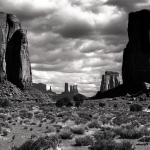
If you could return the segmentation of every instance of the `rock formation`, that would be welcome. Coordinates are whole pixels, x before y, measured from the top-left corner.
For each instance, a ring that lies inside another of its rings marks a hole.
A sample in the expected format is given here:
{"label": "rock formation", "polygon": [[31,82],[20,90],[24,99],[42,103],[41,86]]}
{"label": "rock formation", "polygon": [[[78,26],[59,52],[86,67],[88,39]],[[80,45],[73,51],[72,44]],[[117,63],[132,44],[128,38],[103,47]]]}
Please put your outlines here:
{"label": "rock formation", "polygon": [[50,85],[50,90],[46,91],[46,93],[51,97],[56,95],[56,93],[52,91],[52,89]]}
{"label": "rock formation", "polygon": [[102,79],[101,84],[100,91],[103,92],[116,87],[119,85],[120,85],[121,82],[119,78],[119,73],[117,72],[107,71],[106,70],[105,75],[102,75]]}
{"label": "rock formation", "polygon": [[34,88],[35,88],[39,90],[44,93],[46,93],[46,84],[40,83],[33,83]]}
{"label": "rock formation", "polygon": [[68,93],[68,83],[65,83],[65,91],[63,92]]}
{"label": "rock formation", "polygon": [[0,82],[2,82],[6,80],[6,79],[11,82],[17,86],[21,89],[25,90],[29,89],[32,85],[32,80],[31,67],[29,57],[28,47],[27,32],[26,30],[21,29],[21,25],[18,19],[15,15],[3,13],[4,12],[0,12]]}
{"label": "rock formation", "polygon": [[122,71],[123,80],[123,84],[130,88],[133,84],[133,86],[139,88],[139,89],[143,87],[142,86],[143,82],[147,82],[150,83],[150,11],[148,10],[140,10],[142,11],[134,12],[133,12],[129,14],[128,31],[129,42],[124,50],[123,58]]}
{"label": "rock formation", "polygon": [[73,96],[77,94],[78,94],[78,92],[77,85],[70,85],[70,91],[68,91],[68,83],[65,83],[65,88],[64,92],[63,92],[60,94],[55,95],[54,94],[53,99],[57,100],[65,97],[69,97],[68,98],[73,100]]}

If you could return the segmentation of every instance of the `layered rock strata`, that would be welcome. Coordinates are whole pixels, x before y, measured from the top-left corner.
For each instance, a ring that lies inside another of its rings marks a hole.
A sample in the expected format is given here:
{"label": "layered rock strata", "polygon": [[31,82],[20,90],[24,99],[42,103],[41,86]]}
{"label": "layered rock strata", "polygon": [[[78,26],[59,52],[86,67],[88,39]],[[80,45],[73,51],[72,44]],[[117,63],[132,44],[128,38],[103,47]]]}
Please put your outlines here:
{"label": "layered rock strata", "polygon": [[16,85],[21,89],[25,90],[29,89],[32,85],[32,78],[30,61],[29,56],[28,48],[27,31],[22,29],[21,30],[21,25],[18,18],[14,15],[10,14],[6,14],[2,12],[0,12],[0,82],[4,82],[6,79]]}
{"label": "layered rock strata", "polygon": [[129,87],[132,85],[140,89],[142,86],[143,82],[147,82],[150,83],[150,11],[148,10],[140,10],[142,11],[134,12],[133,12],[129,14],[128,31],[129,42],[124,50],[122,68],[123,84]]}
{"label": "layered rock strata", "polygon": [[104,75],[102,75],[102,79],[101,84],[100,91],[103,92],[116,87],[121,84],[121,82],[119,78],[120,78],[119,75],[119,73],[118,72],[106,71]]}

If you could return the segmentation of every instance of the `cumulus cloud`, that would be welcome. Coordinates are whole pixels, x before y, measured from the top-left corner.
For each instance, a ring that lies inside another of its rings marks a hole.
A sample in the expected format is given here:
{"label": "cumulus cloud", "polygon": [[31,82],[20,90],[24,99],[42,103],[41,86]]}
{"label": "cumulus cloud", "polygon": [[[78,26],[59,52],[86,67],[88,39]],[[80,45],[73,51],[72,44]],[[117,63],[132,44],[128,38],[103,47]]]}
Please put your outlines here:
{"label": "cumulus cloud", "polygon": [[150,9],[150,0],[134,0],[130,1],[126,0],[103,0],[99,1],[95,0],[41,0],[6,0],[4,1],[0,0],[0,10],[8,13],[15,14],[20,20],[22,24],[22,28],[28,29],[29,50],[31,63],[32,65],[33,82],[42,82],[48,86],[52,86],[53,91],[60,93],[64,90],[64,83],[67,82],[70,84],[77,84],[80,93],[90,96],[94,95],[99,90],[101,81],[101,76],[106,70],[111,71],[118,71],[121,75],[122,59],[123,51],[128,41],[127,29],[128,21],[128,12],[144,9]]}
{"label": "cumulus cloud", "polygon": [[32,2],[29,0],[23,1],[25,0],[17,0],[13,1],[9,0],[3,1],[1,0],[0,3],[0,10],[5,12],[8,13],[14,14],[22,21],[28,21],[37,18],[43,17],[49,14],[53,14],[57,9],[57,6],[54,1],[42,0],[44,1],[37,0],[33,0]]}
{"label": "cumulus cloud", "polygon": [[131,0],[133,1],[121,0],[122,1],[118,0],[108,0],[105,4],[107,5],[116,6],[120,9],[121,9],[127,12],[128,13],[134,11],[136,11],[140,9],[149,9],[150,4],[149,3],[150,1],[148,0],[142,0],[144,1],[138,0]]}

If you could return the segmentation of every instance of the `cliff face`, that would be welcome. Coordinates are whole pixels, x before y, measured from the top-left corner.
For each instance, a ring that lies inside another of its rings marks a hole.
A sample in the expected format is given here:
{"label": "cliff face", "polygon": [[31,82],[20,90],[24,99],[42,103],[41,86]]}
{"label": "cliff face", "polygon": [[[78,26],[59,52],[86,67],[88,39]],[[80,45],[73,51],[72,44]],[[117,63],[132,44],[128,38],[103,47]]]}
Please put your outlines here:
{"label": "cliff face", "polygon": [[21,30],[21,25],[18,19],[15,15],[10,14],[6,14],[2,12],[0,12],[0,82],[2,82],[6,80],[6,79],[16,85],[20,88],[24,90],[31,88],[32,82],[31,66],[30,64],[28,48],[27,31],[22,29]]}
{"label": "cliff face", "polygon": [[117,72],[107,71],[106,70],[105,75],[102,75],[102,79],[101,84],[100,91],[103,92],[116,87],[119,85],[120,85],[119,73]]}
{"label": "cliff face", "polygon": [[128,33],[129,41],[125,49],[124,50],[123,59],[122,70],[123,80],[123,84],[128,86],[133,85],[139,88],[142,87],[142,83],[145,82],[146,82],[150,83],[150,11],[148,10],[140,10],[142,11],[134,12],[133,14],[133,12],[129,14]]}

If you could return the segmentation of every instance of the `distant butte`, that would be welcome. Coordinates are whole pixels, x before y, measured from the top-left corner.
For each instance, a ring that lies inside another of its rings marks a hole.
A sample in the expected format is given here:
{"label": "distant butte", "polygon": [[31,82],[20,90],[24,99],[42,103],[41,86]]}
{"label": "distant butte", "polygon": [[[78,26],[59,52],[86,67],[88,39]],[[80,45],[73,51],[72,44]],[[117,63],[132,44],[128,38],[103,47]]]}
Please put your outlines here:
{"label": "distant butte", "polygon": [[102,92],[109,90],[116,87],[121,84],[121,82],[119,78],[120,76],[118,72],[106,71],[104,75],[102,75],[102,78],[100,90]]}

